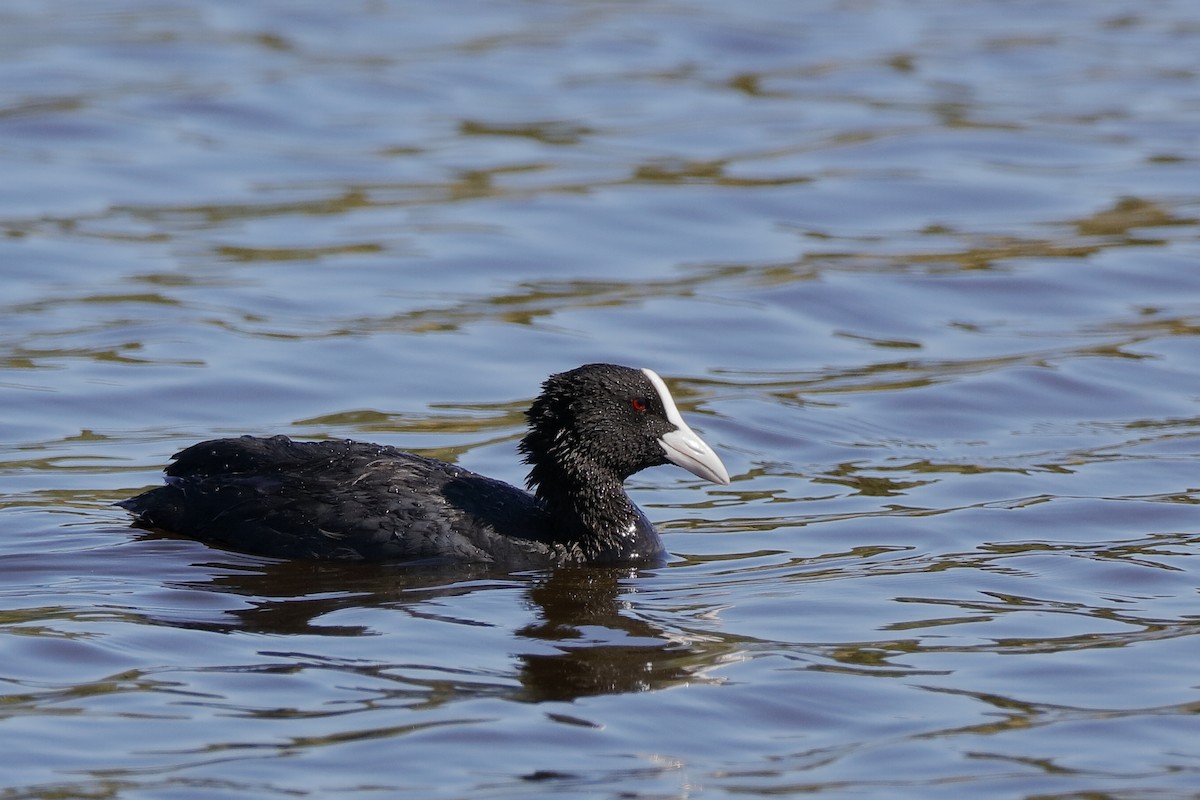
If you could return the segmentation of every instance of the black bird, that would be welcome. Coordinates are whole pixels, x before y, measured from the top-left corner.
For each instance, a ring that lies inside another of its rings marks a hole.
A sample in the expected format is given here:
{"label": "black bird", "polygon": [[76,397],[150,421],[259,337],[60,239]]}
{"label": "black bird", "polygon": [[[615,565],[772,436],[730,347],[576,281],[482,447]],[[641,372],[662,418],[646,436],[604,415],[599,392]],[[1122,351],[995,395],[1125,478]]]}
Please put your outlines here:
{"label": "black bird", "polygon": [[451,564],[486,563],[513,569],[572,564],[661,565],[666,554],[656,530],[623,489],[623,480],[642,469],[671,462],[710,482],[729,484],[728,473],[716,453],[685,424],[663,380],[654,371],[606,364],[591,364],[549,377],[527,413],[529,430],[518,447],[529,465],[528,492],[441,461],[382,445],[349,441],[295,441],[283,436],[214,439],[182,449],[166,469],[166,484],[117,504],[133,512],[137,524],[268,556]]}

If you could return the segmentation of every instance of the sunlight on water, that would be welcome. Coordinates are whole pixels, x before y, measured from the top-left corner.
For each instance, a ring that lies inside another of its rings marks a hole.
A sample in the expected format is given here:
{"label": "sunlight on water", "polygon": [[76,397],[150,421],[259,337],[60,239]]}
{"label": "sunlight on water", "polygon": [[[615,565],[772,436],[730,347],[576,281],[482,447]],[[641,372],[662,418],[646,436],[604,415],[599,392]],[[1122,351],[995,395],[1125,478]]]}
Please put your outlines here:
{"label": "sunlight on water", "polygon": [[[1191,797],[1199,784],[1196,677],[1200,332],[1195,9],[1185,2],[1070,4],[1019,10],[1003,3],[573,3],[413,4],[196,6],[131,0],[112,6],[16,3],[0,10],[0,165],[4,336],[0,337],[0,544],[4,797],[536,796]],[[673,560],[662,570],[573,569],[519,574],[274,561],[132,528],[114,503],[155,482],[172,452],[201,438],[248,433],[360,438],[402,446],[520,485],[523,413],[546,375],[596,360],[652,367],[668,381],[683,413],[730,467],[730,486],[708,485],[671,466],[631,478],[631,493],[662,531]]]}

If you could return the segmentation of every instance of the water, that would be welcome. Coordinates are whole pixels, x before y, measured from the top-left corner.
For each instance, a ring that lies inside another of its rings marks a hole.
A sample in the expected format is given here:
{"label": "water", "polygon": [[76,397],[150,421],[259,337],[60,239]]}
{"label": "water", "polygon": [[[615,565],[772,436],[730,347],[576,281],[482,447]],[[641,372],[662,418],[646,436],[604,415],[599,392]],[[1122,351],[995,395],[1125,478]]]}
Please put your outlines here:
{"label": "water", "polygon": [[[12,2],[0,9],[0,275],[0,625],[0,797],[445,797],[1195,797],[1200,790],[1200,685],[1197,681],[1200,411],[1199,11],[1183,0],[1138,3],[860,2],[163,3],[129,0],[109,4]],[[361,438],[405,446],[519,484],[521,413],[545,375],[595,359],[652,367],[668,378],[686,415],[724,457],[734,483],[711,487],[672,467],[633,478],[632,493],[663,530],[674,561],[659,571],[574,570],[515,575],[275,562],[131,529],[113,502],[155,482],[170,453],[203,437],[248,432]]]}

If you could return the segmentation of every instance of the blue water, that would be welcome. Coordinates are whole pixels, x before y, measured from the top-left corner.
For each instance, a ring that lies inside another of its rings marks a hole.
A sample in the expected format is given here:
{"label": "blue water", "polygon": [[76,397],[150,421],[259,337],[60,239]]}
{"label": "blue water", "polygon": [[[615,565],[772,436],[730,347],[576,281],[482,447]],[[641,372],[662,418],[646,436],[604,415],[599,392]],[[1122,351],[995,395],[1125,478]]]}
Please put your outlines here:
{"label": "blue water", "polygon": [[[1194,3],[810,2],[172,3],[128,0],[109,4],[8,2],[0,15],[0,615],[0,798],[504,797],[687,798],[726,796],[1176,798],[1200,793],[1200,604],[1200,345],[1199,11]],[[245,433],[368,439],[410,448],[519,484],[522,412],[547,374],[597,360],[651,367],[668,379],[685,414],[730,467],[731,486],[710,486],[671,466],[635,475],[630,491],[663,531],[673,562],[655,571],[572,570],[516,574],[277,562],[134,529],[111,503],[155,483],[172,452],[204,437]]]}

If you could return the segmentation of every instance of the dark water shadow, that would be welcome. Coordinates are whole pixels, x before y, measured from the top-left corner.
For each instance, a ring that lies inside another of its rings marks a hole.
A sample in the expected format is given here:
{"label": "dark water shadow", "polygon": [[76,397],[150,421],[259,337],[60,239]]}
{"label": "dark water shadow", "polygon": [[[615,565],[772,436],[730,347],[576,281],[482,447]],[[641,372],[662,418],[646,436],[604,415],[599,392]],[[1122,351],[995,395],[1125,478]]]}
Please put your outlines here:
{"label": "dark water shadow", "polygon": [[[629,595],[636,594],[644,574],[633,568],[582,567],[509,574],[482,566],[453,567],[272,560],[209,548],[210,560],[192,562],[192,569],[202,571],[203,577],[171,581],[168,588],[236,597],[238,605],[215,612],[211,603],[192,611],[175,608],[166,614],[144,611],[138,615],[146,622],[193,630],[289,636],[355,637],[380,635],[365,625],[329,624],[330,615],[346,610],[380,608],[398,610],[415,617],[446,622],[447,655],[462,648],[461,626],[495,626],[495,621],[465,618],[448,609],[447,599],[495,589],[515,593],[532,618],[513,628],[516,687],[505,681],[499,694],[521,702],[568,701],[578,697],[648,691],[704,679],[703,672],[719,663],[733,646],[727,642],[683,636],[678,630],[669,631],[631,613]],[[498,686],[492,674],[484,683],[466,669],[455,696],[483,693],[496,697]],[[340,662],[338,668],[380,673],[381,663],[353,665]],[[138,530],[137,536],[144,540],[162,539],[162,534]],[[396,653],[393,645],[381,645],[380,652]]]}

